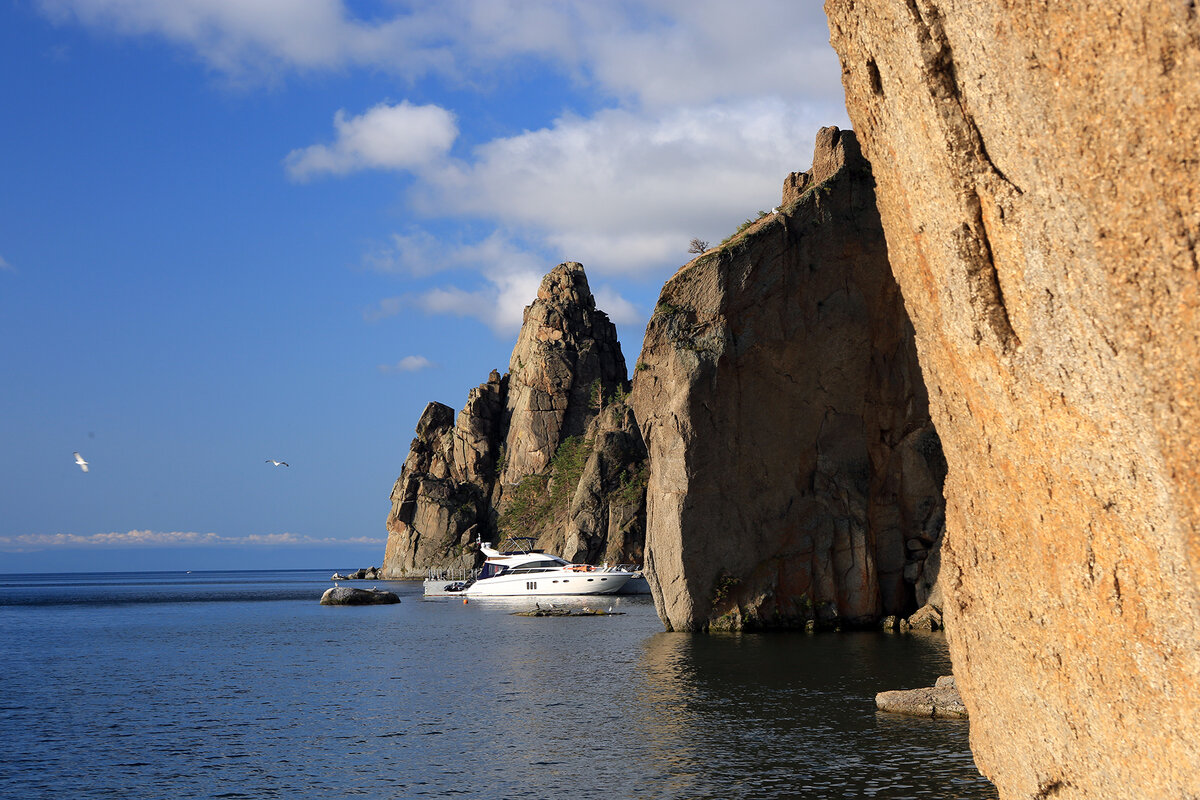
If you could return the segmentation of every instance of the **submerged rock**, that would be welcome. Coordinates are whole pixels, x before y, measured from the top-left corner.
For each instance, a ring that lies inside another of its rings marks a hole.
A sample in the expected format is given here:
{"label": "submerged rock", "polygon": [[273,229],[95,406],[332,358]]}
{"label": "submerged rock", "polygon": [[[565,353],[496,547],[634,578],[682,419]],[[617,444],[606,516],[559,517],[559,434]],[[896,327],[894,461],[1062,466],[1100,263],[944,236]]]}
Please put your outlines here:
{"label": "submerged rock", "polygon": [[321,605],[368,605],[391,604],[400,603],[400,598],[394,592],[376,589],[362,589],[354,587],[333,587],[325,591],[320,600]]}
{"label": "submerged rock", "polygon": [[963,719],[968,718],[968,712],[960,696],[953,676],[944,676],[939,678],[935,686],[909,690],[897,690],[881,692],[876,695],[876,706],[882,711],[920,717]]}

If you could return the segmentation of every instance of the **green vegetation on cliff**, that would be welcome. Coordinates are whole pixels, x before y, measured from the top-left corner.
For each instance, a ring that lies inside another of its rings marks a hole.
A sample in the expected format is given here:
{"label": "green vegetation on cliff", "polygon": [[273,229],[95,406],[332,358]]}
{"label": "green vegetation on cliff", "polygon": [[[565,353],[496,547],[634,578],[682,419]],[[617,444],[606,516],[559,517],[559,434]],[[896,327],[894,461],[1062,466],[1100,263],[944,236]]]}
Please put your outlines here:
{"label": "green vegetation on cliff", "polygon": [[548,522],[563,519],[593,448],[592,440],[577,436],[572,436],[563,441],[556,452],[546,473],[525,476],[512,491],[499,515],[498,528],[504,536],[526,536],[540,529]]}

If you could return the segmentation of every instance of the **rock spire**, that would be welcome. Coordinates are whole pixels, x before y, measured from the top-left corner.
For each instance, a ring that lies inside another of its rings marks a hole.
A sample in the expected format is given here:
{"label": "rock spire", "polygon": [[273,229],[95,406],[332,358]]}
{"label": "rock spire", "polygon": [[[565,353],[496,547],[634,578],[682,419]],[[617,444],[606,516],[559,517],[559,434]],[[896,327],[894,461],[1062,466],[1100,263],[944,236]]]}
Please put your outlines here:
{"label": "rock spire", "polygon": [[[459,414],[441,403],[430,403],[421,417],[403,469],[392,491],[384,572],[390,577],[417,577],[431,567],[472,567],[477,559],[476,540],[495,541],[511,527],[505,515],[528,514],[520,533],[537,537],[540,545],[575,559],[641,560],[641,493],[629,486],[645,456],[635,422],[616,413],[627,388],[625,365],[614,326],[596,306],[581,264],[564,262],[542,280],[536,299],[525,309],[524,321],[505,376],[493,370],[487,382],[472,390]],[[575,468],[555,470],[555,456],[568,444]]]}

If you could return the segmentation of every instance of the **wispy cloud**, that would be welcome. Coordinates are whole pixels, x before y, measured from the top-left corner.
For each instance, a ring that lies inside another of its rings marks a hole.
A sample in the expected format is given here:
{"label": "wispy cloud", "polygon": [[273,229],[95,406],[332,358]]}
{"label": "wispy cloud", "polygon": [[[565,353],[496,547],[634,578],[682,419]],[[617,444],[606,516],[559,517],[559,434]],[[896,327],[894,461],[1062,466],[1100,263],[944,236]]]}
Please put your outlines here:
{"label": "wispy cloud", "polygon": [[373,268],[385,272],[420,275],[442,270],[468,274],[469,289],[454,285],[445,285],[386,298],[364,312],[364,319],[375,321],[400,314],[409,309],[427,314],[446,315],[478,319],[502,337],[509,337],[520,328],[524,307],[534,300],[542,276],[554,265],[532,248],[498,230],[480,240],[449,245],[422,231],[395,234],[389,244],[375,250],[365,262]]}
{"label": "wispy cloud", "polygon": [[587,118],[567,114],[548,127],[489,142],[476,150],[471,161],[448,162],[443,170],[426,173],[414,192],[418,209],[431,216],[472,216],[519,230],[524,238],[543,243],[563,260],[580,260],[594,273],[643,272],[647,269],[679,266],[692,236],[720,240],[750,213],[776,204],[786,173],[808,167],[816,131],[825,122],[811,109],[765,97],[737,103],[675,108],[656,114],[612,108]]}
{"label": "wispy cloud", "polygon": [[498,335],[507,338],[517,331],[522,323],[524,307],[534,300],[542,277],[542,271],[518,271],[483,275],[483,284],[472,291],[453,286],[436,288],[408,296],[409,303],[429,314],[446,314],[477,319],[489,326]]}
{"label": "wispy cloud", "polygon": [[[531,121],[526,132],[491,139],[466,152],[458,131],[474,129],[447,107],[390,101],[336,113],[331,138],[294,149],[283,161],[290,177],[298,181],[368,170],[406,171],[406,198],[417,215],[406,229],[363,255],[364,265],[375,270],[417,277],[458,269],[441,287],[397,294],[363,314],[373,320],[411,309],[479,318],[505,337],[516,328],[541,274],[558,261],[581,261],[592,276],[608,280],[607,310],[617,321],[636,315],[614,287],[655,284],[686,259],[692,237],[718,242],[759,209],[775,205],[786,173],[808,167],[815,131],[825,124],[848,125],[838,67],[821,4],[786,0],[615,0],[599,3],[528,0],[514,4],[487,0],[401,0],[372,6],[369,14],[347,0],[293,0],[281,14],[278,0],[37,0],[50,18],[122,35],[160,37],[190,51],[218,72],[238,81],[275,80],[288,75],[363,69],[394,75],[414,87],[426,78],[476,94],[547,71],[571,82],[582,107],[600,110]],[[448,219],[484,233],[481,242],[448,247],[435,231]]]}
{"label": "wispy cloud", "polygon": [[413,372],[431,368],[436,365],[424,356],[416,355],[410,355],[401,359],[394,364],[387,364],[379,365],[379,370],[385,374],[409,372]]}
{"label": "wispy cloud", "polygon": [[357,117],[348,117],[343,109],[334,115],[335,141],[329,145],[319,144],[292,151],[284,161],[289,174],[294,180],[305,180],[321,172],[339,175],[366,169],[412,170],[442,158],[450,149],[458,135],[458,129],[452,113],[436,105],[413,105],[405,101],[395,105],[380,103]]}
{"label": "wispy cloud", "polygon": [[434,74],[467,85],[490,79],[512,59],[535,59],[626,103],[650,106],[702,103],[757,92],[761,94],[805,93],[840,103],[839,71],[820,4],[780,0],[615,0],[603,3],[567,3],[551,0],[498,3],[493,0],[409,0],[376,7],[369,18],[358,18],[344,0],[200,0],[37,0],[44,14],[61,23],[72,22],[122,35],[160,37],[188,49],[214,69],[239,80],[274,79],[279,73],[366,67],[414,80]]}
{"label": "wispy cloud", "polygon": [[48,550],[90,548],[167,547],[260,547],[374,545],[384,546],[385,540],[371,537],[334,538],[330,537],[322,538],[290,533],[256,534],[240,537],[223,536],[215,533],[181,532],[165,532],[146,530],[133,530],[126,532],[99,533],[86,535],[61,533],[57,534],[28,534],[0,537],[0,552],[30,552]]}
{"label": "wispy cloud", "polygon": [[10,264],[7,260],[0,256],[0,271],[6,271],[15,272],[16,268]]}

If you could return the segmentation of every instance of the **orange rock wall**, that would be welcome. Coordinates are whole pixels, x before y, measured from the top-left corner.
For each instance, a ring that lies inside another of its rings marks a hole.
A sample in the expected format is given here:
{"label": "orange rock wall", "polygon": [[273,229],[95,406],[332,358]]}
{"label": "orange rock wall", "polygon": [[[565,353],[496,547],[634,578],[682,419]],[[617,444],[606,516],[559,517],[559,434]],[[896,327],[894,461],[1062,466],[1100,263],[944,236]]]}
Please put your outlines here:
{"label": "orange rock wall", "polygon": [[1006,798],[1200,798],[1200,181],[1200,21],[1191,2],[1044,3],[1033,0],[826,0],[832,41],[841,58],[848,110],[873,171],[889,255],[916,331],[918,351],[949,467],[942,580],[955,674],[970,713],[975,760]]}

